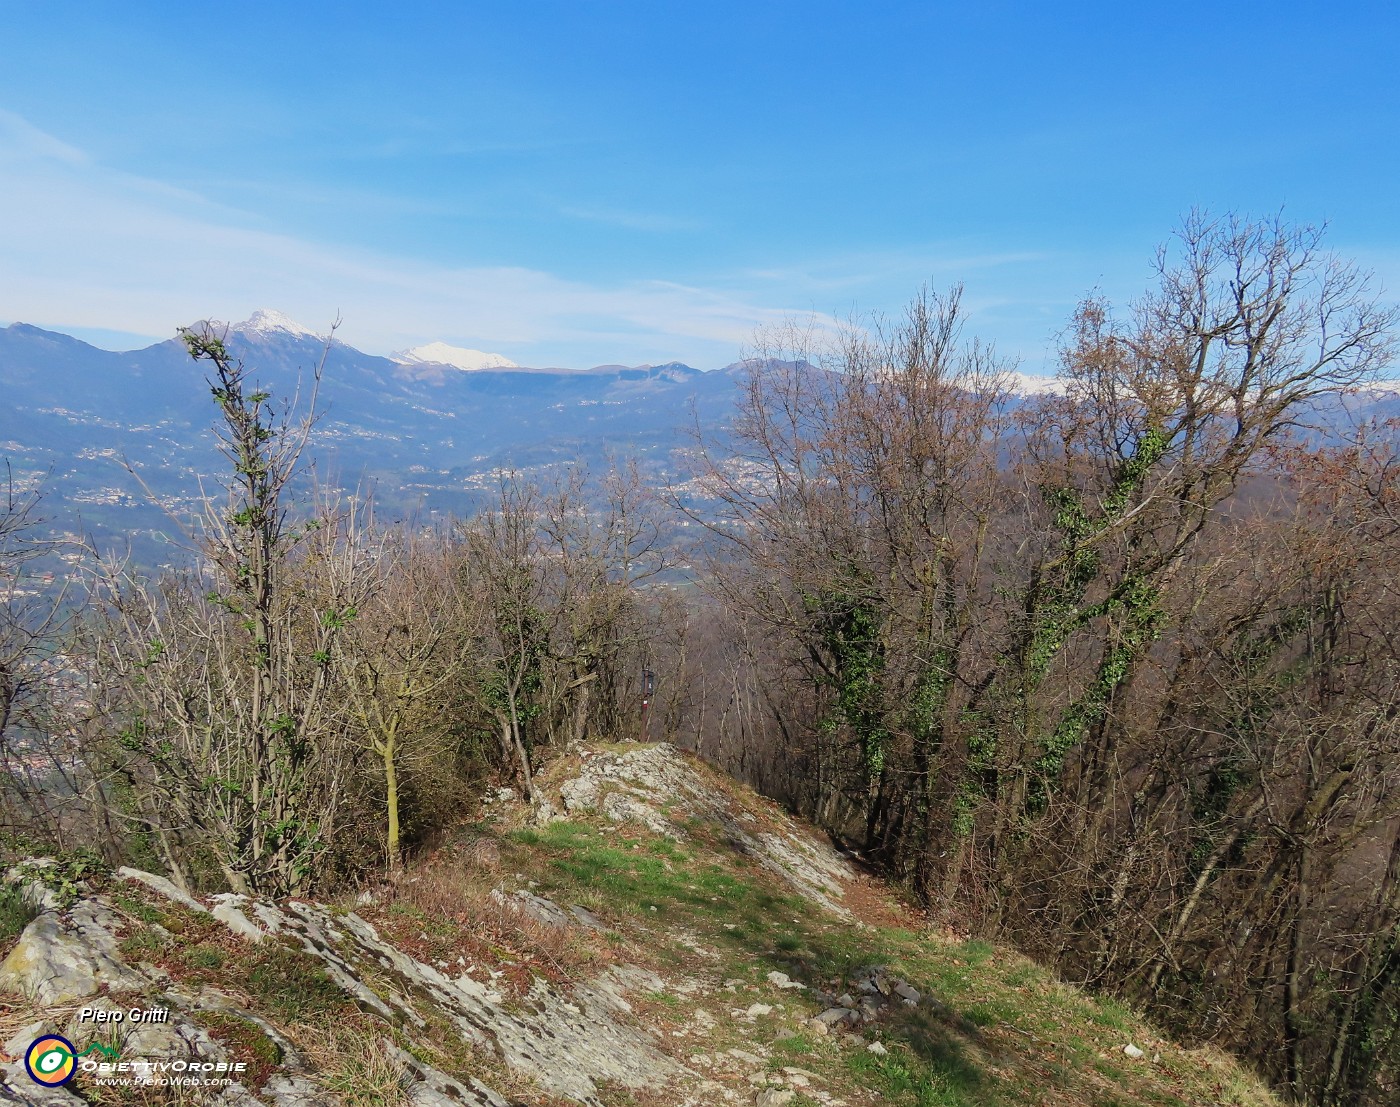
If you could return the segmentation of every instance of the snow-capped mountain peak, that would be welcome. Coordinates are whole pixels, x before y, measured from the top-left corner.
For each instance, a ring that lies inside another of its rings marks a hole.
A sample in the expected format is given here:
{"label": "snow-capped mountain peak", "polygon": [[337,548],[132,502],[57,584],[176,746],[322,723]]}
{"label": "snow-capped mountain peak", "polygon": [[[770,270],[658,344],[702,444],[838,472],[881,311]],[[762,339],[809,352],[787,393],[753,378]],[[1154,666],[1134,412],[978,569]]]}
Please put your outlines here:
{"label": "snow-capped mountain peak", "polygon": [[464,371],[506,368],[517,368],[516,364],[499,354],[452,346],[439,341],[391,354],[391,360],[403,365],[426,364],[446,365]]}
{"label": "snow-capped mountain peak", "polygon": [[1067,391],[1065,384],[1060,378],[1053,376],[1028,374],[1014,371],[1011,375],[1010,387],[1013,392],[1023,396],[1040,395],[1063,395]]}
{"label": "snow-capped mountain peak", "polygon": [[299,337],[323,338],[310,329],[298,323],[279,311],[268,309],[256,310],[249,319],[233,325],[232,330],[237,333],[248,335],[266,336],[278,333],[286,333]]}

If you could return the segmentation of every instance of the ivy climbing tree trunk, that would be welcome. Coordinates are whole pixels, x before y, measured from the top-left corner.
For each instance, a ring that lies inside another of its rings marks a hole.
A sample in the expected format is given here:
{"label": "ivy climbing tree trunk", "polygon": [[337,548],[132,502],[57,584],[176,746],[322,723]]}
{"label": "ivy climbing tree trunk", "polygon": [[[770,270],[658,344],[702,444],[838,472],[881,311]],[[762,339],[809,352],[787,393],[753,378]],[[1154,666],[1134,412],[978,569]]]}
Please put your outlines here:
{"label": "ivy climbing tree trunk", "polygon": [[[1372,1035],[1372,1005],[1394,995],[1393,902],[1372,918],[1359,909],[1379,861],[1365,835],[1393,831],[1400,766],[1395,757],[1395,580],[1397,428],[1380,420],[1335,451],[1306,436],[1391,363],[1397,311],[1379,301],[1366,273],[1323,252],[1319,229],[1192,214],[1158,257],[1156,286],[1124,313],[1097,299],[1082,304],[1066,334],[1057,386],[1008,399],[987,348],[958,338],[957,296],[920,296],[894,328],[879,322],[820,346],[807,335],[778,332],[751,365],[730,443],[699,443],[695,488],[720,517],[690,516],[714,538],[713,588],[746,624],[769,632],[769,667],[754,676],[782,720],[752,757],[817,766],[815,786],[789,792],[843,836],[857,839],[951,918],[972,918],[1082,979],[1146,996],[1161,1009],[1258,1049],[1278,1079],[1311,1096],[1323,1082],[1338,1096],[1372,1047],[1394,1073],[1395,1039]],[[1370,984],[1348,978],[1362,962],[1336,953],[1363,932]],[[1343,1024],[1332,1042],[1316,1033],[1331,1004]]]}

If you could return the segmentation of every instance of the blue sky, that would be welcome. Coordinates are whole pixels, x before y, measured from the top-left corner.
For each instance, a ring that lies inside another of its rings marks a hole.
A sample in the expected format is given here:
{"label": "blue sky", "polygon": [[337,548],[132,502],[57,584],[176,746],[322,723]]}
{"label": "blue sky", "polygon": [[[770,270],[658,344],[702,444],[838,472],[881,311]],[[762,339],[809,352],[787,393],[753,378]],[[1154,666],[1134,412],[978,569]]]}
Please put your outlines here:
{"label": "blue sky", "polygon": [[1394,5],[1213,4],[655,3],[260,4],[68,3],[0,3],[0,317],[69,330],[117,349],[146,344],[201,316],[237,319],[271,306],[319,330],[339,311],[344,341],[378,353],[435,340],[500,352],[525,365],[684,360],[706,369],[737,359],[757,330],[791,315],[895,312],[921,284],[965,283],[972,328],[1034,372],[1050,366],[1055,336],[1079,298],[1095,287],[1123,301],[1145,288],[1153,250],[1192,206],[1330,222],[1329,244],[1400,291],[1400,224],[1395,183],[1400,155],[1400,10]]}

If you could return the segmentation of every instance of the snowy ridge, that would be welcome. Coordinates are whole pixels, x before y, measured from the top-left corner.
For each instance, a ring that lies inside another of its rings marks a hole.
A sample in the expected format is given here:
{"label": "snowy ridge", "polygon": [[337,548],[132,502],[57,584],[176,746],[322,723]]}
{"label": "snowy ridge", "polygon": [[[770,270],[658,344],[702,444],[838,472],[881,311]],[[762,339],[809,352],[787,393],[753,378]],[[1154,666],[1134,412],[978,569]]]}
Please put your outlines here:
{"label": "snowy ridge", "polygon": [[1048,394],[1063,395],[1067,390],[1064,382],[1056,376],[1035,375],[1018,372],[1012,372],[1009,384],[1010,390],[1019,395],[1043,395]]}
{"label": "snowy ridge", "polygon": [[273,334],[284,333],[299,337],[307,337],[319,339],[325,337],[298,323],[279,311],[268,309],[256,310],[249,319],[233,325],[231,329],[236,333],[265,337]]}
{"label": "snowy ridge", "polygon": [[499,354],[472,349],[455,347],[439,341],[391,354],[390,359],[403,365],[424,364],[446,365],[464,371],[518,367],[515,363]]}

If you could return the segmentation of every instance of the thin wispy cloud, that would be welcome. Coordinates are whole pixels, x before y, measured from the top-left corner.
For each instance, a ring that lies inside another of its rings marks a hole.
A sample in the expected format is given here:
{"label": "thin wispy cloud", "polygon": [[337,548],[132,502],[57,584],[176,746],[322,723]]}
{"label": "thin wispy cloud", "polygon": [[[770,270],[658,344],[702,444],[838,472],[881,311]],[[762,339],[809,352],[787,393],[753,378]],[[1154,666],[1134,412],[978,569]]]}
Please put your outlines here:
{"label": "thin wispy cloud", "polygon": [[88,157],[80,150],[35,127],[18,114],[0,108],[0,156],[8,159],[23,158],[40,158],[70,165],[85,165],[89,163]]}
{"label": "thin wispy cloud", "polygon": [[704,364],[723,364],[751,339],[755,329],[791,314],[782,307],[757,304],[738,295],[659,280],[597,286],[525,267],[445,266],[262,229],[257,218],[211,202],[197,194],[104,167],[10,113],[0,117],[0,205],[14,216],[0,227],[0,304],[6,317],[52,326],[73,325],[166,336],[179,324],[210,315],[233,317],[270,305],[317,327],[341,315],[345,340],[369,350],[386,351],[438,338],[505,351],[520,360],[555,360],[565,347],[597,360],[674,356]]}
{"label": "thin wispy cloud", "polygon": [[[170,45],[205,33],[197,11],[167,5],[161,19],[139,20],[122,6],[14,5],[0,93],[0,318],[166,334],[183,319],[276,307],[317,327],[341,311],[347,339],[381,351],[436,340],[501,352],[519,363],[681,359],[706,366],[727,363],[773,315],[894,316],[921,286],[965,285],[966,330],[1041,365],[1078,299],[1094,289],[1124,304],[1151,284],[1151,253],[1192,206],[1333,223],[1329,242],[1343,255],[1395,253],[1400,223],[1392,197],[1396,154],[1374,139],[1396,115],[1385,54],[1394,18],[1268,22],[1222,9],[1205,37],[1192,22],[1145,10],[1112,25],[972,5],[953,19],[916,17],[911,5],[877,6],[856,22],[830,4],[789,20],[744,3],[679,15],[665,4],[625,12],[557,4],[546,18],[506,5],[408,6],[383,19],[326,21],[315,5],[282,5],[272,35],[265,20],[231,20],[219,33],[219,80],[202,57]],[[1260,116],[1253,87],[1219,64],[1215,43],[1250,40],[1260,57],[1304,59],[1312,81]],[[1248,135],[1201,119],[1249,118]],[[1378,256],[1376,270],[1394,288],[1395,263]]]}

